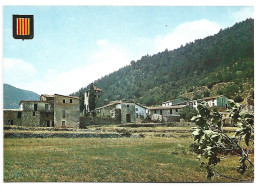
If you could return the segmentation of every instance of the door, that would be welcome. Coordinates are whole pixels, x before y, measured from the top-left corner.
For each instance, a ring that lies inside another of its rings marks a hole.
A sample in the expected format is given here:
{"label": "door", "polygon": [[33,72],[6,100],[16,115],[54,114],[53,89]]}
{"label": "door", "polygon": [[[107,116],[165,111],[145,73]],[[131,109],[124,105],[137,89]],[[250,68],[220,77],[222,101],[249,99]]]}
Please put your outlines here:
{"label": "door", "polygon": [[130,114],[126,114],[126,122],[129,123],[131,122],[131,115]]}
{"label": "door", "polygon": [[50,127],[50,121],[48,121],[50,120],[46,121],[47,127]]}

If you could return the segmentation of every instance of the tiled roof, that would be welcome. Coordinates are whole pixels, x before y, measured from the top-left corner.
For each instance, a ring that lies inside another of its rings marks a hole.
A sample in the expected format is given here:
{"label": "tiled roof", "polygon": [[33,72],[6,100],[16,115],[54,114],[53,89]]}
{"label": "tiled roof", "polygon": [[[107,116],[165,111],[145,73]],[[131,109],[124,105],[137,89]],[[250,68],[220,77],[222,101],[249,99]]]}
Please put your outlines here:
{"label": "tiled roof", "polygon": [[113,105],[120,104],[122,102],[120,101],[113,101],[108,104],[98,108],[95,109],[98,109],[105,108]]}
{"label": "tiled roof", "polygon": [[72,98],[79,99],[79,97],[75,96],[69,96],[57,94],[54,94],[55,97],[55,95],[59,96]]}
{"label": "tiled roof", "polygon": [[161,110],[166,109],[180,109],[186,106],[187,105],[178,105],[174,106],[159,106],[151,107],[147,107],[148,110],[160,110],[163,109]]}
{"label": "tiled roof", "polygon": [[42,94],[41,96],[47,97],[51,98],[55,96],[54,95]]}
{"label": "tiled roof", "polygon": [[101,89],[94,86],[94,90],[96,91],[103,92]]}
{"label": "tiled roof", "polygon": [[143,108],[147,109],[148,107],[145,106],[138,103],[134,103],[137,105]]}
{"label": "tiled roof", "polygon": [[43,101],[33,100],[21,100],[19,103],[19,105],[24,102],[41,102]]}

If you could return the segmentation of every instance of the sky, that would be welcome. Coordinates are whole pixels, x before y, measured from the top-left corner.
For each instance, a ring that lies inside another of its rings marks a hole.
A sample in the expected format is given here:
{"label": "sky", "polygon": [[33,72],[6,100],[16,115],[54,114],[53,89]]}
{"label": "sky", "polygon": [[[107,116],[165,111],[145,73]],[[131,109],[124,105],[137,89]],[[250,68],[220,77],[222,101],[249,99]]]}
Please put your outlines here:
{"label": "sky", "polygon": [[[208,36],[218,33],[220,29],[224,29],[253,16],[254,11],[253,7],[223,6],[208,7],[188,6],[183,7],[173,6],[4,6],[3,13],[3,53],[4,61],[3,72],[3,82],[22,89],[33,91],[39,94],[60,94],[67,95],[79,90],[92,82],[129,64],[133,60],[139,60],[143,56],[148,54],[152,55],[165,50],[165,49],[172,50],[196,39],[202,39]],[[12,37],[12,14],[25,14],[34,15],[34,39],[21,41]]]}

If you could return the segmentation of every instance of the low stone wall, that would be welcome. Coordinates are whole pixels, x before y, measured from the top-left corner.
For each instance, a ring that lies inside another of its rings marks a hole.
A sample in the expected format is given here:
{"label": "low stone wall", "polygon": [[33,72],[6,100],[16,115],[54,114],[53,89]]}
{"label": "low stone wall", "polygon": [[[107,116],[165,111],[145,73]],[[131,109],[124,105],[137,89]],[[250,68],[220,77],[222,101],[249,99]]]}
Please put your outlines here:
{"label": "low stone wall", "polygon": [[89,117],[80,117],[80,128],[86,128],[87,126],[96,125],[112,125],[122,123],[120,122],[119,122],[115,119],[113,119],[109,117],[105,117],[99,118],[101,117],[96,117],[95,122],[94,121],[93,117],[91,116],[87,116]]}
{"label": "low stone wall", "polygon": [[192,127],[196,125],[192,122],[165,122],[163,123],[134,123],[122,124],[118,126],[121,127],[160,127],[158,126],[163,127],[163,126],[170,127]]}
{"label": "low stone wall", "polygon": [[101,133],[103,134],[97,133],[68,133],[37,133],[29,132],[31,133],[25,132],[20,132],[18,133],[12,132],[8,133],[4,133],[4,138],[52,138],[56,137],[65,138],[118,138],[122,137],[122,135],[117,133]]}

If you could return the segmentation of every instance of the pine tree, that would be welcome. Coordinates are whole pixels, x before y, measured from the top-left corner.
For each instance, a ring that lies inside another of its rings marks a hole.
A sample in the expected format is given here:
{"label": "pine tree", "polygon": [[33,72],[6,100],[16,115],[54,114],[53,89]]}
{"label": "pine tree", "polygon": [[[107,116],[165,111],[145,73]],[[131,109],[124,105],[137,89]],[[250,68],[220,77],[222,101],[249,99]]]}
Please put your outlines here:
{"label": "pine tree", "polygon": [[92,114],[94,112],[95,108],[95,95],[94,86],[92,82],[90,87],[89,94],[89,110]]}
{"label": "pine tree", "polygon": [[84,95],[81,91],[79,96],[80,102],[80,112],[83,112],[85,108],[84,101]]}

